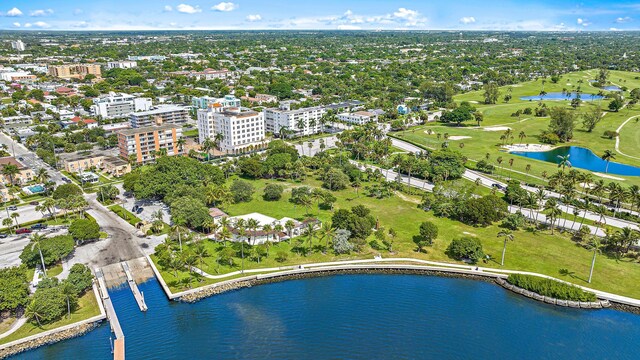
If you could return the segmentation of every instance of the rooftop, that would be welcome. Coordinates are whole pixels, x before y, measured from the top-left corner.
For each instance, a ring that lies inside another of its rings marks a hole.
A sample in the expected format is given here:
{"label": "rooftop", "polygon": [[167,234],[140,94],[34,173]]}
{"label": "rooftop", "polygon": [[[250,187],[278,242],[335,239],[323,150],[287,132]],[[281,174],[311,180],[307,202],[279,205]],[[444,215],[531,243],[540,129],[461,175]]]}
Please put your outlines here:
{"label": "rooftop", "polygon": [[116,133],[121,134],[128,136],[142,133],[146,133],[150,132],[167,130],[174,129],[179,129],[182,127],[172,124],[162,124],[164,125],[155,126],[143,127],[139,128],[123,129],[116,132]]}
{"label": "rooftop", "polygon": [[0,158],[0,166],[9,165],[9,164],[16,165],[17,167],[21,169],[26,168],[25,166],[13,157],[9,156],[10,157],[4,157]]}
{"label": "rooftop", "polygon": [[169,112],[180,111],[187,111],[189,110],[185,107],[174,105],[161,105],[163,106],[158,106],[151,109],[147,111],[137,112],[131,113],[132,116],[137,116],[156,115],[165,113]]}

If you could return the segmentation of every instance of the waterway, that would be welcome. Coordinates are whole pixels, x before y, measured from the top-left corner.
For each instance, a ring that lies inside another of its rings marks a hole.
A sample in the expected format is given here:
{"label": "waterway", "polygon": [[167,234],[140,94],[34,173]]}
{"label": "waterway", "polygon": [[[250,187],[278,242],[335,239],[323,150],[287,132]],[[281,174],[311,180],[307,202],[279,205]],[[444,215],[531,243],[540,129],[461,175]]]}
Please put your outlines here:
{"label": "waterway", "polygon": [[[570,155],[569,160],[573,167],[604,173],[607,168],[607,162],[603,160],[589,149],[574,146],[556,148],[545,152],[524,152],[515,151],[511,153],[516,155],[558,164],[560,160],[559,156],[563,156]],[[629,165],[613,162],[609,164],[607,173],[615,175],[632,176],[640,176],[640,168]]]}
{"label": "waterway", "polygon": [[[493,284],[471,280],[411,275],[343,275],[290,281],[244,289],[212,297],[194,304],[169,302],[155,279],[140,285],[150,310],[141,313],[128,287],[113,291],[111,295],[125,334],[127,359],[415,359],[636,359],[640,350],[640,316],[613,310],[586,310],[562,308],[540,303],[509,292]],[[104,360],[111,359],[108,324],[104,324],[87,335],[34,350],[15,357],[21,359],[45,359]]]}

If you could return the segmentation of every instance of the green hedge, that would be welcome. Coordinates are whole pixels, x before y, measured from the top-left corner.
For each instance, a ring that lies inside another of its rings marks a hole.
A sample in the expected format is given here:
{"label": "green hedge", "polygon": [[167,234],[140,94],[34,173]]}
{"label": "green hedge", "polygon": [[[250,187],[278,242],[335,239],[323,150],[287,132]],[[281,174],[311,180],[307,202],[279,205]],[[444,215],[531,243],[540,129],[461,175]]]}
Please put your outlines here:
{"label": "green hedge", "polygon": [[507,279],[508,282],[516,286],[539,294],[544,296],[562,300],[566,300],[588,302],[593,302],[597,300],[595,294],[585,291],[575,286],[548,279],[530,275],[515,274],[511,274]]}

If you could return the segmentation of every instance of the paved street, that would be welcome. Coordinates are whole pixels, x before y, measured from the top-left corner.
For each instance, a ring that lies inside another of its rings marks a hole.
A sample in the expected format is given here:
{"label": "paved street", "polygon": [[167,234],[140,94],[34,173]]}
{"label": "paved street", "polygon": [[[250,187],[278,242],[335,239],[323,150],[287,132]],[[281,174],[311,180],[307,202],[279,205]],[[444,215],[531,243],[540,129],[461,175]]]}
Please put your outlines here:
{"label": "paved street", "polygon": [[[20,265],[21,262],[19,256],[22,252],[25,246],[29,243],[31,234],[24,234],[22,235],[10,235],[6,238],[0,240],[0,268],[2,268]],[[40,231],[40,233],[50,236],[65,234],[67,232],[65,228],[60,227],[52,228]]]}
{"label": "paved street", "polygon": [[0,144],[6,145],[9,153],[26,166],[36,171],[41,168],[47,169],[52,182],[53,181],[57,184],[62,184],[65,182],[62,181],[63,175],[56,171],[50,166],[43,161],[35,154],[27,149],[26,147],[12,139],[11,137],[4,133],[0,132]]}

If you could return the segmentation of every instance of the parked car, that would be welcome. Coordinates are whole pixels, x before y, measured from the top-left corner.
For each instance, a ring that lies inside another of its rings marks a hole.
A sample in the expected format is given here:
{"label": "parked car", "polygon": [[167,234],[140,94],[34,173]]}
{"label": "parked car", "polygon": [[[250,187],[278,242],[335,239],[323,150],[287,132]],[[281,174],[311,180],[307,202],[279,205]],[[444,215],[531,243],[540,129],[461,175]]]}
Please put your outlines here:
{"label": "parked car", "polygon": [[10,207],[9,205],[8,210],[15,211],[18,209],[17,206],[13,205],[11,206]]}
{"label": "parked car", "polygon": [[45,224],[35,224],[31,226],[30,229],[33,230],[46,229],[48,226]]}
{"label": "parked car", "polygon": [[144,208],[142,207],[138,207],[136,211],[135,210],[136,214],[141,214],[144,210]]}
{"label": "parked car", "polygon": [[134,205],[131,210],[131,211],[135,213],[138,209],[139,207],[138,205]]}
{"label": "parked car", "polygon": [[67,178],[66,177],[62,177],[62,181],[67,182],[65,183],[70,183],[71,181]]}
{"label": "parked car", "polygon": [[16,234],[28,234],[32,232],[32,230],[27,228],[21,228],[16,230]]}
{"label": "parked car", "polygon": [[4,233],[0,233],[0,238],[1,238],[3,239],[8,237],[8,234]]}
{"label": "parked car", "polygon": [[39,205],[39,202],[37,201],[33,201],[28,204],[32,205]]}
{"label": "parked car", "polygon": [[492,187],[497,189],[500,190],[505,190],[507,189],[503,186],[499,184],[495,183],[494,184],[493,182]]}

